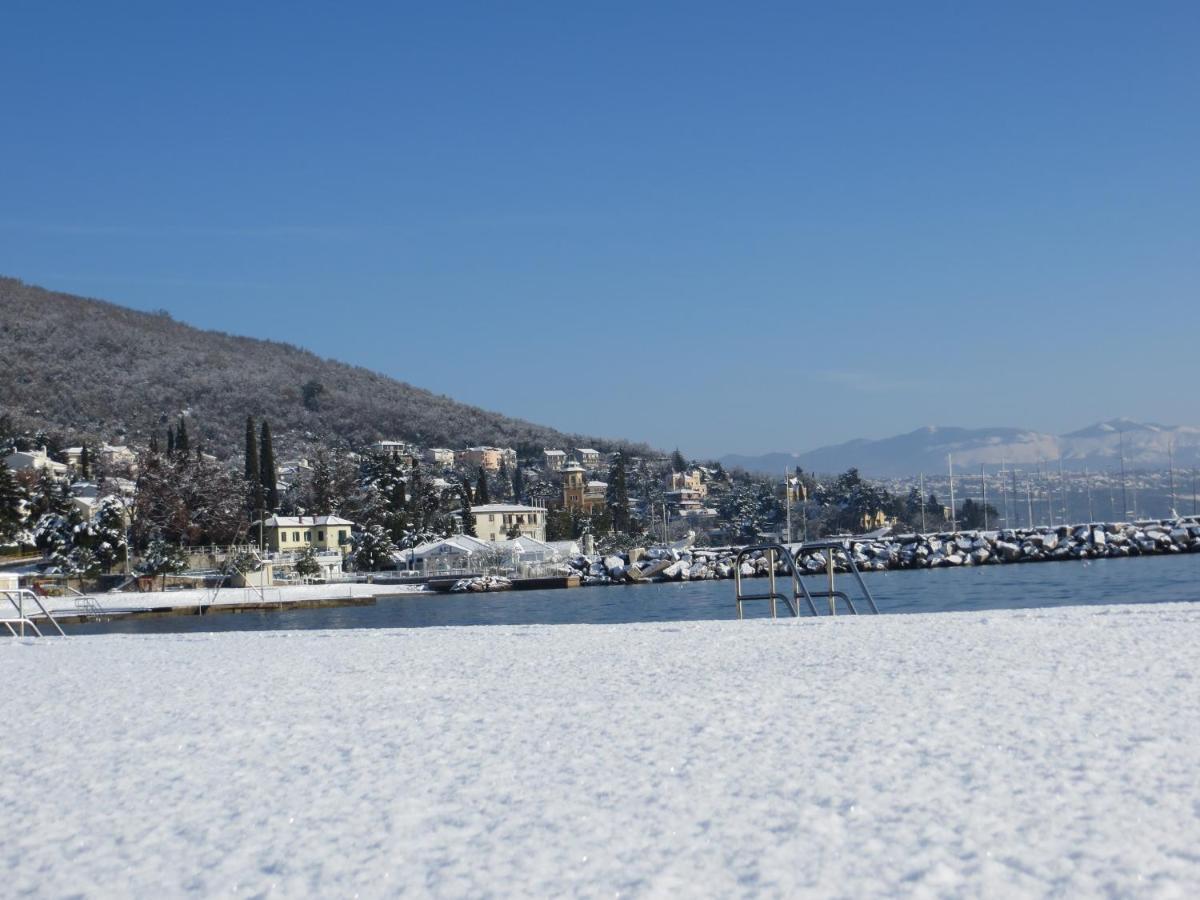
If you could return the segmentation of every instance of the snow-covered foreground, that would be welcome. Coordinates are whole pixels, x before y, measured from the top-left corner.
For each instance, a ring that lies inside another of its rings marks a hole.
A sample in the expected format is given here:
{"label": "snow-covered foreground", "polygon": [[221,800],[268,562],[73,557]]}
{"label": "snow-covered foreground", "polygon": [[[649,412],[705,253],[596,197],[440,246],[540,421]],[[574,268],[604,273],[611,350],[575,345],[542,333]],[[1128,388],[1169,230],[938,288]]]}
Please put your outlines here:
{"label": "snow-covered foreground", "polygon": [[[116,613],[139,612],[173,607],[220,606],[266,603],[284,604],[318,600],[357,599],[375,597],[383,594],[418,593],[425,591],[422,585],[369,584],[347,582],[330,584],[266,586],[261,591],[251,588],[190,589],[146,592],[127,591],[90,594],[103,611]],[[42,602],[51,613],[73,615],[80,612],[78,598],[70,595],[42,598]]]}
{"label": "snow-covered foreground", "polygon": [[518,895],[1067,895],[1200,896],[1200,605],[1170,605],[803,620],[254,633],[0,641],[0,668],[10,695],[0,747],[0,881],[7,895],[319,894]]}

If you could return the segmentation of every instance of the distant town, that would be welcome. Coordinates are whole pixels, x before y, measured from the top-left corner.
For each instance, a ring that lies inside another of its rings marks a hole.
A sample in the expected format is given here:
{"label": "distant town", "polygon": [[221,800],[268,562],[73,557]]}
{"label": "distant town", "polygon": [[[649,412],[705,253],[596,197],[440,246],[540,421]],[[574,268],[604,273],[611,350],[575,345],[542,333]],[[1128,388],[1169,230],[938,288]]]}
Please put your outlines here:
{"label": "distant town", "polygon": [[679,451],[658,455],[575,447],[419,447],[408,441],[382,439],[356,449],[320,449],[308,456],[276,456],[269,421],[246,420],[244,446],[224,453],[224,463],[199,443],[197,426],[182,415],[143,447],[106,443],[70,445],[61,435],[17,433],[0,434],[0,543],[7,558],[28,560],[45,579],[76,579],[110,589],[136,583],[143,591],[218,576],[236,585],[329,582],[363,573],[390,572],[409,577],[487,571],[523,572],[570,571],[563,564],[582,555],[627,553],[638,545],[717,547],[890,531],[894,534],[1065,526],[1072,523],[1174,517],[1196,513],[1195,471],[1065,472],[1051,465],[1015,469],[996,466],[952,477],[951,471],[875,481],[852,469],[830,477],[793,469],[772,477],[685,458]]}

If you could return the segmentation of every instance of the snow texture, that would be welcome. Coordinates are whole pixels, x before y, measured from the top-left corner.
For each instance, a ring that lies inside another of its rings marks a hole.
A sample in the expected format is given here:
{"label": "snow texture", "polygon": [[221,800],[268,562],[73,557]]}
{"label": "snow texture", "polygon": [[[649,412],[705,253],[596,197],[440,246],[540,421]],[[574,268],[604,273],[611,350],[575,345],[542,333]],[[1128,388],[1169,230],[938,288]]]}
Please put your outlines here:
{"label": "snow texture", "polygon": [[799,620],[132,636],[0,641],[0,670],[21,701],[9,704],[0,751],[1,882],[6,895],[256,895],[615,896],[1200,896],[1200,699],[1196,671],[1200,605],[1168,605]]}
{"label": "snow texture", "polygon": [[[346,583],[330,584],[267,586],[261,591],[251,588],[190,589],[142,592],[109,592],[90,595],[104,611],[112,613],[143,612],[147,610],[201,605],[218,607],[222,606],[260,603],[281,604],[318,600],[357,599],[405,593],[427,593],[423,585]],[[76,597],[72,595],[42,597],[42,602],[52,614],[74,615],[80,611]],[[0,619],[13,610],[0,610]]]}

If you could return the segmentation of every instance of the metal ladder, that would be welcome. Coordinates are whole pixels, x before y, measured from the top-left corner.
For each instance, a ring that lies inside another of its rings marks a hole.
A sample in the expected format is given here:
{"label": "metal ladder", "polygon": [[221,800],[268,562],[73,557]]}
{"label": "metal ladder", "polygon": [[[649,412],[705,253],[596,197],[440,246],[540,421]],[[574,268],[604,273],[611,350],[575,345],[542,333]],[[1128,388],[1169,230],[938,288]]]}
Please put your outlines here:
{"label": "metal ladder", "polygon": [[0,592],[17,613],[17,618],[0,618],[0,622],[6,626],[11,636],[16,637],[23,637],[27,626],[38,637],[44,636],[41,630],[33,619],[26,615],[25,608],[25,602],[27,598],[32,600],[46,620],[51,623],[61,636],[66,637],[65,633],[59,624],[33,591],[26,589],[4,590]]}
{"label": "metal ladder", "polygon": [[[833,550],[843,550],[849,567],[855,578],[872,613],[879,614],[872,595],[855,563],[848,540],[824,540],[800,544],[800,552],[824,550],[827,558],[828,590],[810,592],[800,576],[800,570],[792,551],[785,545],[774,543],[748,546],[741,549],[735,559],[734,568],[737,614],[738,619],[744,618],[743,605],[747,601],[769,600],[772,618],[777,618],[777,600],[784,600],[794,617],[800,616],[800,601],[802,597],[813,617],[820,615],[813,598],[827,598],[829,603],[829,615],[837,615],[837,600],[841,599],[852,615],[859,615],[858,611],[851,598],[846,592],[834,589]],[[766,593],[743,593],[741,565],[747,556],[760,551],[766,553],[769,588]],[[776,589],[776,558],[786,563],[792,583],[791,596]]]}

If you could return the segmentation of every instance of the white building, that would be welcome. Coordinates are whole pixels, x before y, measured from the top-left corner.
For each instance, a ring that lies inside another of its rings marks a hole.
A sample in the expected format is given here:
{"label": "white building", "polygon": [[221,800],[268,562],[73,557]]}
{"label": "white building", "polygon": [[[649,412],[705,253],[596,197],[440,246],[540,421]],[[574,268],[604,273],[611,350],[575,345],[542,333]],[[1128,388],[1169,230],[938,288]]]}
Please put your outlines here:
{"label": "white building", "polygon": [[566,454],[564,451],[555,449],[544,449],[543,454],[545,468],[549,471],[561,471],[565,464],[566,460]]}
{"label": "white building", "polygon": [[576,448],[576,454],[581,464],[586,468],[594,468],[600,464],[600,452],[591,448]]}
{"label": "white building", "polygon": [[64,476],[68,470],[68,465],[49,459],[45,446],[31,451],[17,451],[8,455],[4,460],[7,466],[13,471],[34,470],[46,469],[56,476]]}
{"label": "white building", "polygon": [[429,448],[424,451],[425,460],[432,464],[443,466],[453,466],[455,459],[455,454],[454,450],[445,448]]}
{"label": "white building", "polygon": [[509,538],[510,532],[517,531],[521,535],[532,537],[539,541],[545,541],[546,521],[546,512],[544,508],[510,504],[487,504],[472,507],[471,511],[475,520],[475,529],[479,538],[486,541],[501,541]]}

